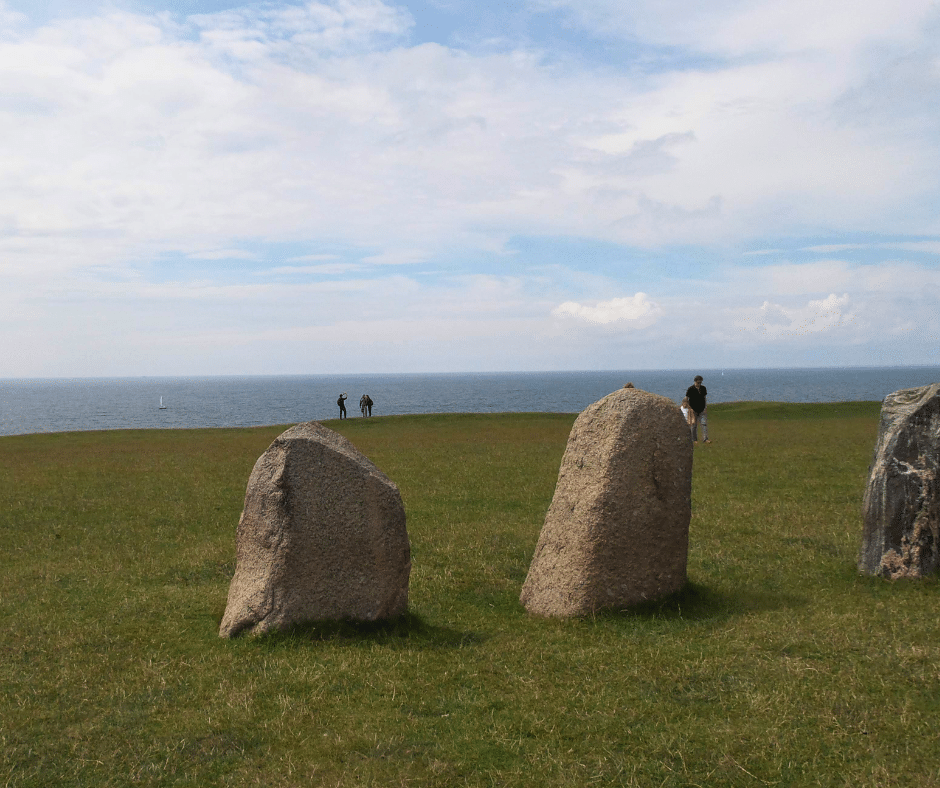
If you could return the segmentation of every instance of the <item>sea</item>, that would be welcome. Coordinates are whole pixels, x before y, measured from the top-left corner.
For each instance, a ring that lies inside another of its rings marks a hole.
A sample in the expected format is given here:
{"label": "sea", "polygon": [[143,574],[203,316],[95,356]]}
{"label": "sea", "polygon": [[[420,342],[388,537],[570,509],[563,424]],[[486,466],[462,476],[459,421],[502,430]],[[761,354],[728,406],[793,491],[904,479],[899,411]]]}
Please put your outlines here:
{"label": "sea", "polygon": [[696,374],[702,374],[710,403],[745,401],[803,402],[880,401],[892,391],[940,382],[940,366],[693,370],[649,370],[419,374],[349,374],[270,376],[0,379],[0,435],[121,429],[168,429],[278,425],[339,417],[337,397],[348,392],[347,409],[350,418],[360,418],[358,400],[367,392],[374,402],[373,415],[436,413],[552,412],[575,413],[627,383],[680,402]]}

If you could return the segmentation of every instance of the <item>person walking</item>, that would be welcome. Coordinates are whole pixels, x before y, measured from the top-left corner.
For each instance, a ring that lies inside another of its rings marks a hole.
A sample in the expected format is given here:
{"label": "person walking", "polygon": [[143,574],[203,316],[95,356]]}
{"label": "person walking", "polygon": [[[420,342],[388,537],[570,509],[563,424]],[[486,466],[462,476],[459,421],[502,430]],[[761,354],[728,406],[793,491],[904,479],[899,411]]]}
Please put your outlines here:
{"label": "person walking", "polygon": [[702,428],[702,435],[703,443],[711,443],[708,437],[707,414],[707,390],[703,383],[703,377],[700,375],[695,376],[693,385],[688,388],[686,393],[691,409],[695,416],[695,422],[691,426],[693,443],[698,443],[698,437],[697,430],[699,423]]}
{"label": "person walking", "polygon": [[345,400],[348,398],[345,392],[341,394],[337,401],[340,411],[340,419],[348,418],[346,409],[345,404]]}

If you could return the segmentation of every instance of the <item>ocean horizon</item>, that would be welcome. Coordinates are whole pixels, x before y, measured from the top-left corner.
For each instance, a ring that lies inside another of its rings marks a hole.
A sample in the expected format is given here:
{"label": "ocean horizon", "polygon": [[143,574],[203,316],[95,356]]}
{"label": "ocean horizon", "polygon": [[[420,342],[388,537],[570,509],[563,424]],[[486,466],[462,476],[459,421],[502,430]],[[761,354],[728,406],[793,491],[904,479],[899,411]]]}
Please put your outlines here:
{"label": "ocean horizon", "polygon": [[893,391],[940,382],[940,365],[893,367],[827,367],[755,369],[623,370],[552,372],[411,373],[90,378],[0,378],[0,435],[116,429],[164,429],[263,426],[338,418],[337,396],[348,392],[346,407],[350,418],[360,417],[358,403],[364,393],[374,400],[373,416],[425,413],[561,412],[574,414],[630,381],[637,387],[680,402],[696,373],[704,377],[710,404],[741,401],[808,402],[879,401]]}

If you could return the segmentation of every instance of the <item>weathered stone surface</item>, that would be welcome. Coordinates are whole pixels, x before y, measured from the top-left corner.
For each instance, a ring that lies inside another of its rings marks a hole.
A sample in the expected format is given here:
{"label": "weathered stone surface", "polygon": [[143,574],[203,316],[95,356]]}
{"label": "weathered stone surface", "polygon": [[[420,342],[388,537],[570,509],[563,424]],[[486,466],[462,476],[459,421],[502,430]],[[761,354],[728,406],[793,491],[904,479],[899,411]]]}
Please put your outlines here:
{"label": "weathered stone surface", "polygon": [[938,482],[938,463],[940,459],[940,383],[923,387],[901,390],[887,396],[882,403],[880,427],[863,503],[863,537],[858,566],[861,572],[895,579],[924,577],[940,568],[940,486]]}
{"label": "weathered stone surface", "polygon": [[344,619],[374,621],[406,612],[410,569],[410,546],[405,523],[405,514],[398,487],[345,438],[314,421],[293,427],[280,435],[257,461],[249,479],[243,512],[237,530],[237,562],[219,635],[226,638],[245,632],[258,634],[301,623]]}
{"label": "weathered stone surface", "polygon": [[662,597],[681,589],[686,581],[689,524],[691,516],[691,479],[693,450],[686,422],[672,400],[634,388],[623,388],[588,407],[575,421],[562,462],[555,491],[520,598],[529,613],[546,616],[573,617],[606,608],[618,608]]}

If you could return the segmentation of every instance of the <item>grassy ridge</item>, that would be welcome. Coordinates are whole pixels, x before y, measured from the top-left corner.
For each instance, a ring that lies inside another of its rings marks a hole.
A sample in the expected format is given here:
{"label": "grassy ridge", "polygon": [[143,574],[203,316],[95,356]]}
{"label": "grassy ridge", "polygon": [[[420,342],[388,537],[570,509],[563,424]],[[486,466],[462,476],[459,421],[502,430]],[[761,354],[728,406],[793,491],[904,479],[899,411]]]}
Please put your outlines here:
{"label": "grassy ridge", "polygon": [[0,786],[601,785],[709,785],[940,786],[940,623],[937,581],[893,584],[857,576],[854,564],[860,538],[860,500],[877,428],[878,404],[800,405],[738,403],[710,406],[713,445],[696,448],[688,589],[670,602],[582,621],[531,619],[517,602],[574,416],[551,414],[412,416],[331,422],[401,486],[412,545],[411,614],[382,627],[323,626],[257,640],[222,641],[216,636],[234,563],[234,532],[251,466],[282,427],[231,430],[129,431],[0,437]]}

